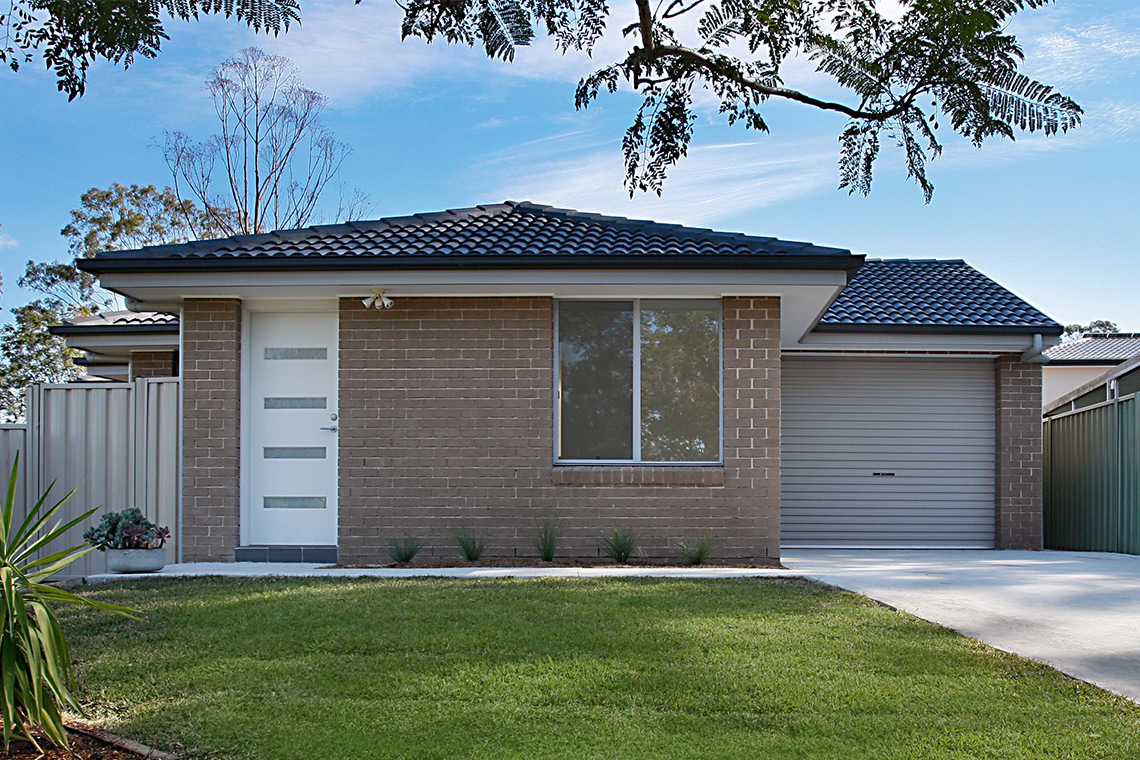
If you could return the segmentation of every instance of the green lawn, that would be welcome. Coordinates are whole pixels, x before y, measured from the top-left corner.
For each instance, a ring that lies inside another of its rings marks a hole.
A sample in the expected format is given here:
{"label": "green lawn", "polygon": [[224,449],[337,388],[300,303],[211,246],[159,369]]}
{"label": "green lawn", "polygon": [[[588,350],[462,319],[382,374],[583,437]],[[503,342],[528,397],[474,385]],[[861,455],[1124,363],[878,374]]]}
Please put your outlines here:
{"label": "green lawn", "polygon": [[123,583],[91,588],[86,594],[141,609],[142,621],[124,620],[82,609],[65,614],[90,712],[112,731],[191,757],[318,760],[388,758],[697,758],[1140,758],[1140,707],[1047,669],[837,590],[791,580],[687,581],[612,580],[376,581],[211,579]]}

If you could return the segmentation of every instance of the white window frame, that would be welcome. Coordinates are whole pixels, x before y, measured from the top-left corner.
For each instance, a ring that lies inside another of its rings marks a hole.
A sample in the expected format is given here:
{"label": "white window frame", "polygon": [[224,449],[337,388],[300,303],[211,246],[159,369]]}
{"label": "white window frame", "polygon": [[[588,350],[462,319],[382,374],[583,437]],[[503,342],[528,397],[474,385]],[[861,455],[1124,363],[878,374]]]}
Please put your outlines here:
{"label": "white window frame", "polygon": [[[723,298],[678,298],[600,297],[593,298],[554,299],[553,392],[553,461],[555,465],[602,465],[652,467],[700,466],[721,466],[724,460],[724,343]],[[719,375],[718,408],[718,456],[716,460],[689,461],[643,461],[641,446],[641,305],[643,300],[656,301],[689,301],[709,302],[715,300],[718,305],[718,371]],[[564,301],[576,301],[595,302],[600,301],[633,302],[633,419],[632,423],[633,459],[565,459],[560,457],[561,443],[560,430],[561,406],[560,347],[559,323],[560,305]]]}

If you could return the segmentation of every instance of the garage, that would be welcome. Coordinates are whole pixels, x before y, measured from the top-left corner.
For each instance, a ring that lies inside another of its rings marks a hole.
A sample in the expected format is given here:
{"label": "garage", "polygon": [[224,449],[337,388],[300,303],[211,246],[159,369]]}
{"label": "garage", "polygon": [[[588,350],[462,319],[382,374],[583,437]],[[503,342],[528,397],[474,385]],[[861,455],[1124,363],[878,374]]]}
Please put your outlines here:
{"label": "garage", "polygon": [[785,358],[782,363],[782,546],[790,548],[825,547],[889,547],[990,548],[994,545],[995,483],[995,369],[993,360],[969,358]]}

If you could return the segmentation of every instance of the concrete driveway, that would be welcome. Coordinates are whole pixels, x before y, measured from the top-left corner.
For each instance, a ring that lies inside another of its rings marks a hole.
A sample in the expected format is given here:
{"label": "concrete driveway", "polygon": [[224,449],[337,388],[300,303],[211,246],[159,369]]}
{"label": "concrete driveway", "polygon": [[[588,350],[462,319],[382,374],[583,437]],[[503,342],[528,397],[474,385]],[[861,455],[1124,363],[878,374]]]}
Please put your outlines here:
{"label": "concrete driveway", "polygon": [[1065,673],[1140,702],[1140,557],[1106,553],[943,550],[788,550],[781,559],[786,566],[810,578],[856,592],[896,608],[986,642],[995,647],[1049,664]]}

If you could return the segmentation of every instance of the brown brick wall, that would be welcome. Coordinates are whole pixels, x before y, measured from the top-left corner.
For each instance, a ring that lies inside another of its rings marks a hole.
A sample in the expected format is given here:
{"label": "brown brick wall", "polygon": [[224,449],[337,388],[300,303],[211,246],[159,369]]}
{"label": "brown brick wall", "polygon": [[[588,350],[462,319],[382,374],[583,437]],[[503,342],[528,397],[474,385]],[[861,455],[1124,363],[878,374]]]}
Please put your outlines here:
{"label": "brown brick wall", "polygon": [[130,378],[173,377],[178,375],[177,358],[177,351],[155,351],[153,352],[135,352],[131,354],[130,365]]}
{"label": "brown brick wall", "polygon": [[183,557],[186,561],[231,560],[239,537],[240,398],[241,301],[233,299],[188,300],[184,305],[181,321],[183,336],[183,498],[182,535]]}
{"label": "brown brick wall", "polygon": [[996,498],[995,541],[998,549],[1042,549],[1043,469],[1041,409],[1042,405],[1042,365],[1021,362],[1019,355],[1002,355],[996,361],[996,425],[997,429]]}
{"label": "brown brick wall", "polygon": [[356,298],[340,301],[339,546],[343,562],[386,562],[389,542],[407,533],[426,541],[421,558],[456,561],[453,532],[463,527],[487,537],[487,556],[536,556],[535,528],[544,517],[558,519],[563,535],[558,554],[566,558],[597,559],[600,540],[613,528],[634,529],[646,559],[673,560],[678,540],[713,534],[715,561],[769,560],[779,556],[779,300],[774,298],[733,298],[724,300],[725,467],[555,467],[553,463],[553,300],[544,298],[402,299],[394,310],[363,309]]}

